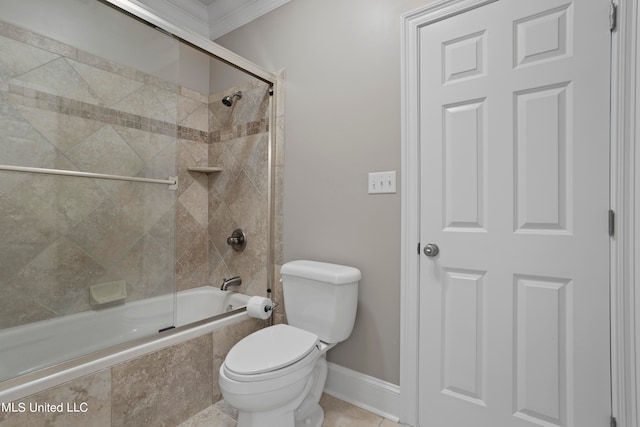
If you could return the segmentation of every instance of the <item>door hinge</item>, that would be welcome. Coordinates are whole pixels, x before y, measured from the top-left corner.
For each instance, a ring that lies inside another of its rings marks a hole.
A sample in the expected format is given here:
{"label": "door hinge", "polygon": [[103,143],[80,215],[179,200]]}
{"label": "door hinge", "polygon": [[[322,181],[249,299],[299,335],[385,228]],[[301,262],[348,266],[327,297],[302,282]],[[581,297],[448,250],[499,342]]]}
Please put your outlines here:
{"label": "door hinge", "polygon": [[610,427],[617,427],[617,422],[616,418],[612,416],[610,420]]}
{"label": "door hinge", "polygon": [[420,249],[421,243],[419,242],[417,246],[417,252],[419,256],[420,254]]}
{"label": "door hinge", "polygon": [[608,232],[610,237],[613,237],[615,233],[615,214],[613,210],[609,210],[608,217]]}
{"label": "door hinge", "polygon": [[612,32],[616,30],[617,26],[617,16],[618,8],[616,4],[612,1],[610,4],[609,18],[610,24],[610,31]]}

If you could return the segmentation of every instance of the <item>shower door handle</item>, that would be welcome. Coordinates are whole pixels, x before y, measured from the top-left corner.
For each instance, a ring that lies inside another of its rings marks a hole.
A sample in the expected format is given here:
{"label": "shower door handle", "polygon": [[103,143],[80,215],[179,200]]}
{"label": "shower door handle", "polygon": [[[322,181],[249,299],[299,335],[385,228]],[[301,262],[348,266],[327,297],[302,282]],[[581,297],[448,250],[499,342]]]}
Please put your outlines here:
{"label": "shower door handle", "polygon": [[432,243],[426,244],[423,251],[426,256],[430,257],[434,257],[439,254],[439,249],[437,245]]}

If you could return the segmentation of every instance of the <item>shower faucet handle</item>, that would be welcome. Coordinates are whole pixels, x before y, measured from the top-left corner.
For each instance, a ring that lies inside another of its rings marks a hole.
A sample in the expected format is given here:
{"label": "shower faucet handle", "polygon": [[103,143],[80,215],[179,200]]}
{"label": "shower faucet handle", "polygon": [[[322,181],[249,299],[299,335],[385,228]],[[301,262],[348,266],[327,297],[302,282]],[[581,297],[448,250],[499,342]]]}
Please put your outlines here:
{"label": "shower faucet handle", "polygon": [[243,242],[243,238],[241,237],[228,237],[227,240],[227,244],[232,246],[235,245],[241,244]]}
{"label": "shower faucet handle", "polygon": [[237,228],[233,231],[231,236],[227,238],[227,244],[233,248],[234,250],[239,252],[243,250],[246,246],[247,242],[246,236],[242,229]]}

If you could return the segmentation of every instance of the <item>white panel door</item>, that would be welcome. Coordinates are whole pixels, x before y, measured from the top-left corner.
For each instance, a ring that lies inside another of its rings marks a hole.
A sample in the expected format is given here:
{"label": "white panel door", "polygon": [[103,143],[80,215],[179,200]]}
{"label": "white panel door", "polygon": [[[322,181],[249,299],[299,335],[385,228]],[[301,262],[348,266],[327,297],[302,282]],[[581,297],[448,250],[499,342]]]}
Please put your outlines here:
{"label": "white panel door", "polygon": [[420,62],[421,245],[437,244],[440,254],[430,257],[421,254],[420,271],[419,420],[422,427],[527,427],[538,426],[607,427],[610,415],[609,328],[609,240],[607,223],[609,187],[609,55],[608,0],[501,0],[420,28]]}

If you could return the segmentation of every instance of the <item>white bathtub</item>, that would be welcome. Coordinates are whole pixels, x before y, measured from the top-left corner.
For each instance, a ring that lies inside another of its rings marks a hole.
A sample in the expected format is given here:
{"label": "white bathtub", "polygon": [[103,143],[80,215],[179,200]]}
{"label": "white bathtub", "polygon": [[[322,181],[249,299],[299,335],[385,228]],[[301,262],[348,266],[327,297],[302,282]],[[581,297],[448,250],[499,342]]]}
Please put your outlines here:
{"label": "white bathtub", "polygon": [[[33,323],[0,331],[0,381],[20,375],[24,377],[0,382],[0,401],[7,402],[149,352],[193,338],[228,324],[238,322],[247,318],[245,310],[236,310],[244,307],[250,297],[209,286],[203,286],[171,295],[156,297],[124,304],[119,306],[86,312]],[[172,326],[177,328],[160,333],[158,331]],[[99,352],[92,355],[82,356],[93,352]]]}

